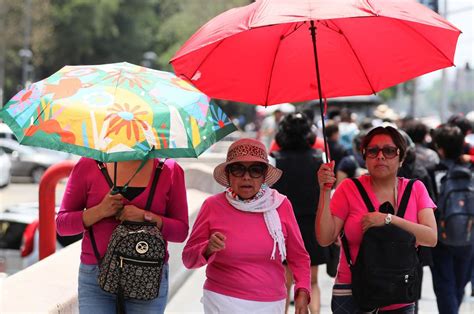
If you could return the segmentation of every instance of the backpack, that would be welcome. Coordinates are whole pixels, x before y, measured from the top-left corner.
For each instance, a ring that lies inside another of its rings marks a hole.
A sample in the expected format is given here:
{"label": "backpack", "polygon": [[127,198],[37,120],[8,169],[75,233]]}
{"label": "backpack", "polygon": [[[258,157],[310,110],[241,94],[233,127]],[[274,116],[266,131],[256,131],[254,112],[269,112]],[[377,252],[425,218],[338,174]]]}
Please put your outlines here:
{"label": "backpack", "polygon": [[474,224],[474,177],[469,168],[458,164],[452,164],[449,168],[445,176],[441,179],[440,192],[438,200],[438,207],[437,211],[438,221],[438,237],[439,241],[446,245],[453,246],[471,246],[474,242],[474,234],[473,230]]}
{"label": "backpack", "polygon": [[[378,227],[373,227],[368,229],[363,236],[356,262],[352,264],[347,238],[342,231],[341,238],[345,255],[352,274],[352,294],[359,307],[365,311],[371,311],[375,309],[393,304],[413,303],[420,298],[422,275],[422,267],[416,246],[416,239],[413,234],[391,224]],[[416,180],[410,180],[406,187],[401,200],[397,215],[403,219],[413,185]],[[375,209],[361,183],[356,179],[351,179],[356,185],[369,211],[374,213]]]}
{"label": "backpack", "polygon": [[[99,271],[98,280],[99,286],[105,291],[117,295],[117,311],[122,313],[124,306],[124,299],[128,298],[140,300],[151,300],[158,297],[166,251],[166,245],[160,230],[154,222],[142,222],[124,221],[117,226],[112,234],[104,257],[101,260],[96,244],[92,227],[89,230],[94,253],[99,263]],[[145,210],[149,210],[153,199],[154,193],[164,162],[160,161],[156,168],[146,205]],[[112,188],[113,184],[105,167],[99,163],[99,167]]]}

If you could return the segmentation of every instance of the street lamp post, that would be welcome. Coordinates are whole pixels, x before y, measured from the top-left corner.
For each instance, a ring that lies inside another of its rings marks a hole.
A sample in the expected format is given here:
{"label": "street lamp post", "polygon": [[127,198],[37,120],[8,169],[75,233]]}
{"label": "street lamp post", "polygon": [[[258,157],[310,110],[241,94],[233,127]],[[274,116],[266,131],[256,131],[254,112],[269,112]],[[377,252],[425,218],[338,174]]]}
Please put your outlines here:
{"label": "street lamp post", "polygon": [[31,36],[31,20],[32,0],[25,0],[24,7],[24,16],[25,20],[24,29],[24,35],[23,48],[19,50],[19,55],[22,60],[22,88],[26,88],[30,83],[32,70],[33,68],[31,64],[31,60],[33,55],[32,51],[30,50]]}

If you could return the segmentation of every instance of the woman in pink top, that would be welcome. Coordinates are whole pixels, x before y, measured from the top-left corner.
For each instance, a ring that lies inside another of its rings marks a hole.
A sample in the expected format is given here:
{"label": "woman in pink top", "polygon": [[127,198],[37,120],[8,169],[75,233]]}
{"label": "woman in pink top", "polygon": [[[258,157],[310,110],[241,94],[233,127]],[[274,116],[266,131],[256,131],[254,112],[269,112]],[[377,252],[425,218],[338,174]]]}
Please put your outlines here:
{"label": "woman in pink top", "polygon": [[[397,170],[401,166],[406,150],[406,142],[400,133],[392,127],[377,127],[369,132],[363,140],[361,146],[361,150],[367,165],[368,174],[359,178],[370,199],[376,210],[370,214],[355,184],[350,180],[344,180],[338,187],[330,201],[330,190],[336,180],[333,169],[334,163],[323,164],[318,172],[318,177],[321,189],[321,195],[317,213],[316,228],[318,242],[325,247],[335,241],[343,228],[349,243],[349,249],[352,260],[356,260],[363,234],[368,228],[392,224],[413,234],[418,244],[431,247],[435,246],[437,241],[437,231],[433,210],[436,206],[430,198],[426,189],[420,181],[416,181],[413,187],[404,218],[379,212],[380,205],[388,201],[396,211],[400,203],[398,195],[402,195],[409,180],[397,177]],[[360,313],[359,309],[352,297],[351,287],[352,275],[342,249],[331,306],[334,313]],[[395,304],[379,309],[379,313],[385,312],[396,313],[414,313],[414,304]]]}
{"label": "woman in pink top", "polygon": [[207,265],[206,273],[207,279],[204,285],[204,295],[202,299],[205,313],[284,313],[286,296],[285,277],[285,269],[282,262],[286,260],[295,277],[295,301],[296,313],[307,313],[310,293],[310,262],[290,203],[286,197],[269,187],[281,177],[281,171],[269,164],[265,147],[261,142],[253,139],[241,139],[231,145],[227,153],[227,161],[217,166],[214,171],[214,177],[218,183],[226,187],[226,191],[208,198],[202,206],[183,252],[183,263],[188,268],[196,268]]}
{"label": "woman in pink top", "polygon": [[[83,233],[78,293],[80,313],[116,313],[116,299],[114,295],[104,291],[100,288],[97,281],[98,271],[98,262],[91,243],[89,228],[92,226],[99,254],[102,258],[106,251],[109,240],[116,226],[123,220],[143,222],[144,220],[156,223],[166,241],[177,242],[182,242],[186,239],[188,232],[188,211],[183,169],[174,161],[168,158],[164,164],[154,192],[154,196],[149,211],[144,210],[149,196],[154,175],[158,165],[158,160],[152,159],[145,162],[142,169],[137,171],[141,164],[141,160],[118,162],[116,182],[120,194],[113,195],[106,179],[95,160],[87,158],[81,158],[74,168],[69,178],[60,209],[56,221],[58,233],[62,235],[72,235]],[[148,301],[129,299],[125,300],[125,307],[128,313],[163,313],[166,305],[168,290],[168,256],[166,255],[159,295],[156,299]],[[106,164],[106,171],[112,179],[114,164]],[[127,188],[123,189],[124,184]]]}

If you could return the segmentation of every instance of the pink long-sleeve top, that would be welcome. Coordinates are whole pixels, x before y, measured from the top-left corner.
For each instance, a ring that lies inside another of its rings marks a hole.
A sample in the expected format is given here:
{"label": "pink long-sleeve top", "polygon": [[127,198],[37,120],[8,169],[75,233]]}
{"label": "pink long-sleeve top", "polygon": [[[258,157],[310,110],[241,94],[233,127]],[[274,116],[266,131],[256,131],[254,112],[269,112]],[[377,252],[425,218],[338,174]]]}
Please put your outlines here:
{"label": "pink long-sleeve top", "polygon": [[[346,179],[337,188],[330,202],[330,208],[332,215],[336,216],[344,221],[344,231],[347,237],[352,262],[356,260],[363,235],[361,220],[363,216],[367,214],[368,210],[357,188],[352,180]],[[429,196],[426,188],[421,181],[416,181],[413,185],[412,189],[404,217],[407,221],[418,223],[418,212],[423,209],[430,208],[435,209],[436,206]],[[344,283],[348,284],[352,282],[352,276],[345,255],[344,250],[341,249],[340,258],[336,279],[336,283]],[[376,211],[378,210],[381,205],[371,187],[371,177],[367,175],[359,177],[359,180],[366,191]],[[399,177],[397,187],[398,202],[397,207],[399,206],[404,191],[410,179],[400,178]],[[382,308],[385,310],[390,310],[402,307],[404,305],[393,305]]]}
{"label": "pink long-sleeve top", "polygon": [[[75,166],[69,178],[58,215],[56,221],[58,234],[65,236],[83,233],[84,237],[82,243],[81,262],[85,264],[97,264],[97,260],[94,254],[89,235],[83,224],[82,216],[85,209],[98,205],[110,190],[108,183],[99,169],[95,160],[87,158],[81,158]],[[188,234],[188,210],[183,170],[175,161],[168,159],[165,163],[155,190],[155,194],[150,209],[153,213],[160,215],[163,220],[162,233],[165,240],[173,242],[183,242]],[[93,231],[100,256],[104,255],[112,232],[119,223],[113,216],[102,220],[93,225]],[[124,205],[134,205],[144,210],[150,190],[153,177],[153,173],[144,191],[130,201],[124,198]],[[158,161],[155,158],[154,165],[155,172]],[[167,253],[166,260],[169,258]]]}
{"label": "pink long-sleeve top", "polygon": [[[286,298],[285,271],[277,248],[276,259],[271,259],[274,242],[268,231],[264,220],[263,213],[253,213],[240,211],[229,204],[223,192],[210,197],[203,203],[190,236],[183,251],[182,257],[184,265],[188,268],[197,268],[207,264],[205,285],[204,289],[232,297],[249,300],[267,302],[282,300]],[[310,293],[310,260],[305,248],[290,202],[287,197],[277,209],[281,221],[287,252],[286,259],[295,279],[295,290],[303,289]],[[210,235],[216,232],[220,232],[226,236],[225,249],[214,253],[206,260],[204,254],[208,244]]]}

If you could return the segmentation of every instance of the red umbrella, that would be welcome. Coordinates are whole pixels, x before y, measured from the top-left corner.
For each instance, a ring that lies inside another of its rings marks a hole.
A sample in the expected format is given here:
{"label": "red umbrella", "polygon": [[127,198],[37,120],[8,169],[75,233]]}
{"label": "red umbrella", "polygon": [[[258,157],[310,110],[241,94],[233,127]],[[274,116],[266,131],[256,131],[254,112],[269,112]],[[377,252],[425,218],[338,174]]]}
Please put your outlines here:
{"label": "red umbrella", "polygon": [[202,27],[184,44],[171,61],[176,73],[190,80],[196,87],[212,97],[263,105],[300,101],[319,98],[322,107],[322,98],[370,94],[423,74],[453,65],[454,52],[460,31],[433,11],[413,0],[262,0],[243,7],[232,9],[217,16]]}

